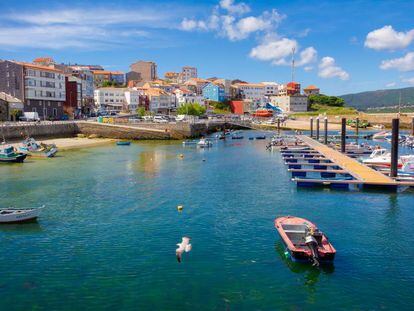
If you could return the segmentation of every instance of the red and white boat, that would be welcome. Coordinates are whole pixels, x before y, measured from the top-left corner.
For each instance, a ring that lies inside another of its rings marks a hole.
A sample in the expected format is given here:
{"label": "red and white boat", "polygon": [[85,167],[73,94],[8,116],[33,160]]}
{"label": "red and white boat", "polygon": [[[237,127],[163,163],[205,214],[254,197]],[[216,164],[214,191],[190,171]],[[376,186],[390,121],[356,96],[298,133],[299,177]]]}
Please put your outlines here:
{"label": "red and white boat", "polygon": [[[367,165],[378,167],[382,167],[387,168],[391,167],[391,153],[386,149],[375,149],[372,153],[368,158],[362,160],[363,163]],[[404,155],[399,157],[398,162],[398,168],[402,168],[404,164],[408,162],[412,162],[414,159],[414,155]]]}
{"label": "red and white boat", "polygon": [[292,260],[302,262],[313,262],[313,265],[318,265],[321,263],[332,263],[334,259],[336,252],[335,248],[330,243],[327,238],[317,227],[317,226],[308,220],[302,218],[291,216],[284,216],[275,219],[275,227],[282,239]]}

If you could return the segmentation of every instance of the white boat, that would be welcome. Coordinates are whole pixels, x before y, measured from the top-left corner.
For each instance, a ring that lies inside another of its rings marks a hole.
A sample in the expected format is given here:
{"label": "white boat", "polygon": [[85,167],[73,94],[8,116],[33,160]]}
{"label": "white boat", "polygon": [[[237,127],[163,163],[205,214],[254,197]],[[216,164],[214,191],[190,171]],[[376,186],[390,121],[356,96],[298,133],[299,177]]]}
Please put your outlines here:
{"label": "white boat", "polygon": [[27,209],[18,209],[12,208],[0,209],[0,224],[3,223],[17,223],[33,221],[38,217],[40,213],[44,206],[43,206],[39,208]]}
{"label": "white boat", "polygon": [[372,126],[373,128],[382,130],[386,127],[382,124],[376,124]]}
{"label": "white boat", "polygon": [[385,139],[391,135],[391,132],[387,131],[384,131],[377,133],[373,135],[373,139],[376,139],[381,140]]}
{"label": "white boat", "polygon": [[58,151],[56,145],[52,144],[49,145],[41,143],[38,143],[35,139],[31,138],[26,138],[22,143],[20,147],[19,145],[19,151],[33,157],[53,157]]}
{"label": "white boat", "polygon": [[211,140],[202,138],[197,144],[198,147],[203,148],[208,148],[212,146],[212,144]]}
{"label": "white boat", "polygon": [[195,140],[187,140],[182,142],[183,146],[197,145],[198,142]]}
{"label": "white boat", "polygon": [[389,167],[391,162],[391,153],[386,149],[381,148],[379,149],[375,149],[368,158],[362,160],[363,163],[369,165],[384,166]]}

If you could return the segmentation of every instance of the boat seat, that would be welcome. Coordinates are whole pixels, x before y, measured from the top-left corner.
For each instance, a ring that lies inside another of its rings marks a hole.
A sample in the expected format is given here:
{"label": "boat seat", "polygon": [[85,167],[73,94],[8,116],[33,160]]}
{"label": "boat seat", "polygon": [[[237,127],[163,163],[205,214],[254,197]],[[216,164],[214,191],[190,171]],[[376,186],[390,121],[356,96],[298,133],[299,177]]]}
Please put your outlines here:
{"label": "boat seat", "polygon": [[286,234],[287,233],[301,233],[305,234],[305,231],[303,230],[284,230]]}

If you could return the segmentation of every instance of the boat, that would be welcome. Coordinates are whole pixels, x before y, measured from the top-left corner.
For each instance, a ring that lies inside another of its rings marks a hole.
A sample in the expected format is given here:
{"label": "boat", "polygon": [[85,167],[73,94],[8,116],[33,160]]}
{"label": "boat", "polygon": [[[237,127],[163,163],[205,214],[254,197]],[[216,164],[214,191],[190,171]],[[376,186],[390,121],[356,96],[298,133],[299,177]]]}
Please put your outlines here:
{"label": "boat", "polygon": [[310,262],[317,266],[320,264],[328,264],[333,262],[336,252],[335,248],[329,243],[327,236],[318,229],[316,225],[306,219],[292,216],[283,216],[275,219],[275,226],[292,260],[292,261],[305,262]]}
{"label": "boat", "polygon": [[273,117],[273,111],[269,109],[258,108],[253,114],[254,117],[259,117],[266,118]]}
{"label": "boat", "polygon": [[27,154],[16,152],[15,148],[13,146],[7,145],[6,145],[4,141],[0,146],[0,162],[7,163],[22,163],[25,159],[27,156]]}
{"label": "boat", "polygon": [[50,157],[54,157],[58,150],[55,144],[50,144],[38,143],[34,138],[28,137],[30,138],[25,139],[19,147],[19,151],[33,157],[45,157],[49,158]]}
{"label": "boat", "polygon": [[386,127],[382,124],[376,124],[372,126],[372,127],[376,129],[382,130]]}
{"label": "boat", "polygon": [[44,207],[43,205],[42,207],[38,208],[24,209],[20,209],[10,208],[0,209],[0,224],[15,223],[20,223],[33,221],[37,219],[41,211]]}
{"label": "boat", "polygon": [[378,133],[377,133],[372,136],[373,139],[380,140],[384,140],[391,135],[391,132],[387,131],[382,131]]}
{"label": "boat", "polygon": [[245,138],[241,135],[233,135],[231,138],[235,140],[239,140]]}
{"label": "boat", "polygon": [[[379,167],[383,167],[387,168],[391,167],[391,154],[387,149],[379,148],[380,149],[375,149],[369,157],[365,159],[362,159],[362,163],[366,164],[367,165]],[[410,162],[414,160],[414,155],[404,155],[399,157],[397,167],[401,169],[405,163]]]}
{"label": "boat", "polygon": [[260,136],[256,136],[255,139],[258,140],[262,140],[266,139],[266,136],[264,135],[258,135]]}
{"label": "boat", "polygon": [[211,140],[203,138],[201,138],[199,142],[197,144],[198,147],[203,148],[207,148],[212,147],[212,143]]}
{"label": "boat", "polygon": [[118,141],[117,140],[116,145],[121,146],[128,146],[132,143],[129,141]]}

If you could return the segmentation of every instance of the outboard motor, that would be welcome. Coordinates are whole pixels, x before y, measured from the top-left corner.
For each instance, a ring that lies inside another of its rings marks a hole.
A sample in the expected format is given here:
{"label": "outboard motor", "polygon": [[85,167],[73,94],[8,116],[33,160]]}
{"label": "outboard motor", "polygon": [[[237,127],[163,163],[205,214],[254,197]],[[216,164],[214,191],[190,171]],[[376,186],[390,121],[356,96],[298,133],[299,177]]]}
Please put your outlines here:
{"label": "outboard motor", "polygon": [[308,231],[306,236],[305,239],[305,243],[309,248],[311,250],[313,262],[313,266],[319,266],[319,260],[318,247],[318,243],[316,239],[313,235],[313,230],[309,230],[311,231]]}

